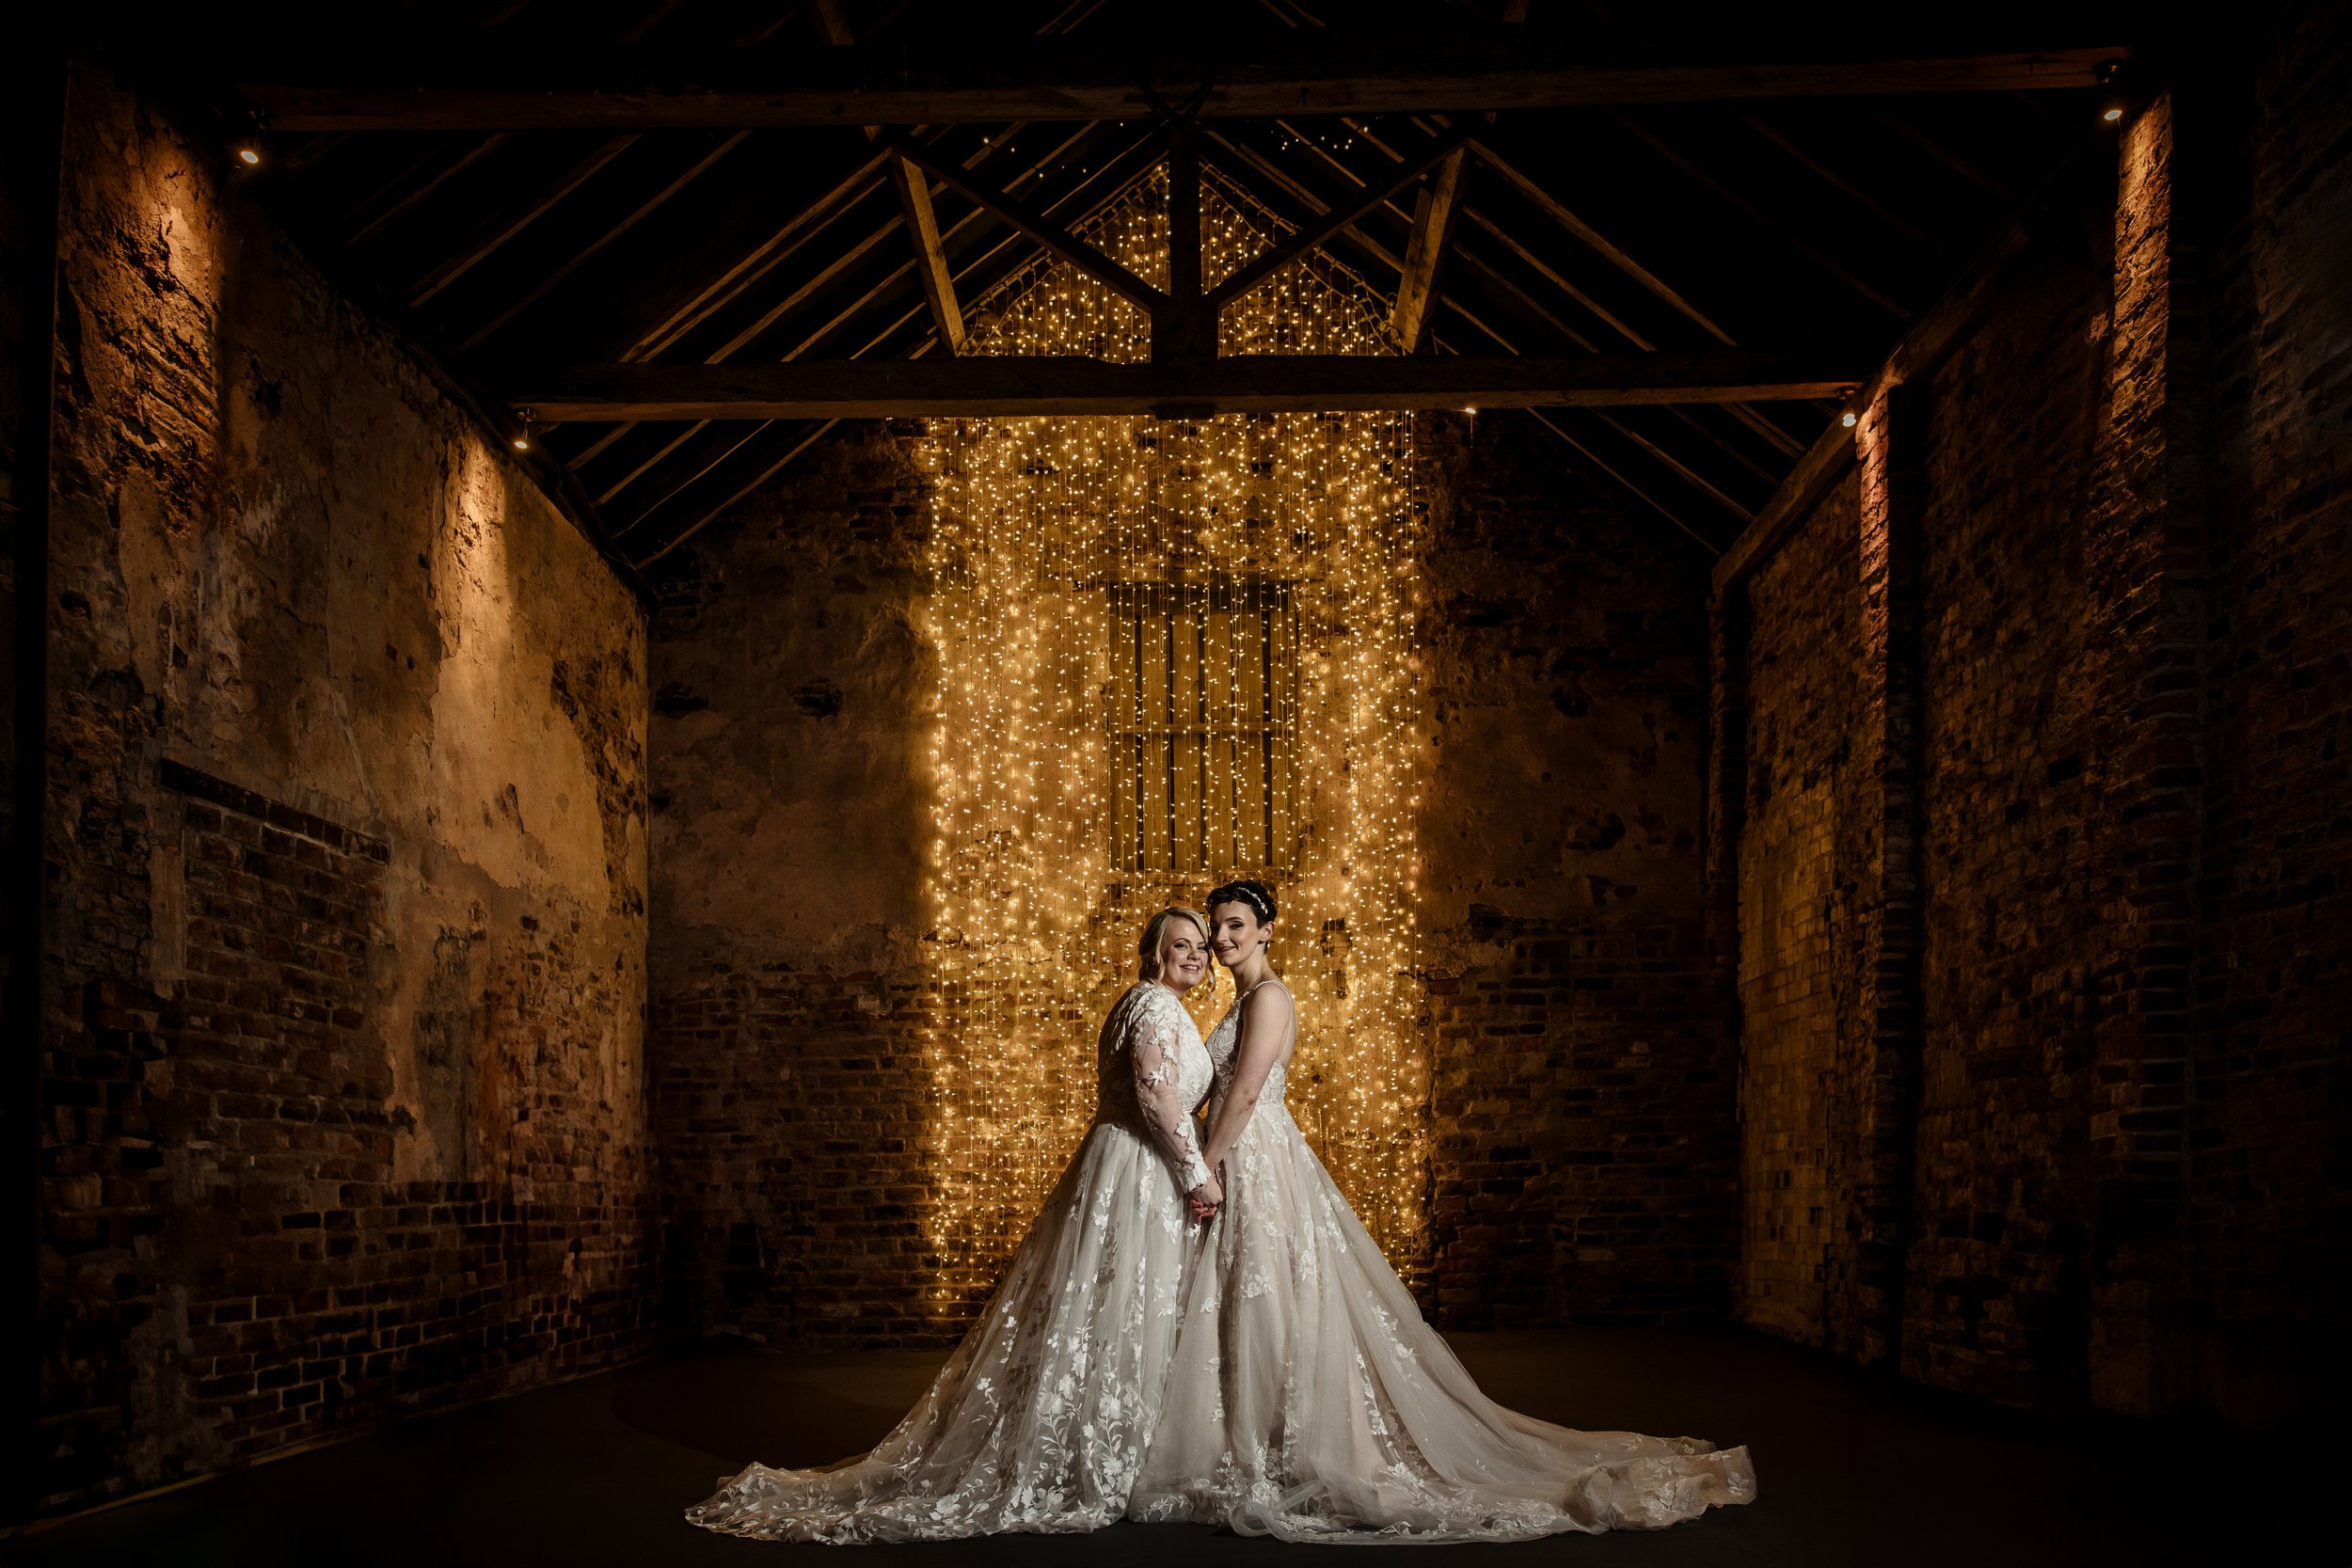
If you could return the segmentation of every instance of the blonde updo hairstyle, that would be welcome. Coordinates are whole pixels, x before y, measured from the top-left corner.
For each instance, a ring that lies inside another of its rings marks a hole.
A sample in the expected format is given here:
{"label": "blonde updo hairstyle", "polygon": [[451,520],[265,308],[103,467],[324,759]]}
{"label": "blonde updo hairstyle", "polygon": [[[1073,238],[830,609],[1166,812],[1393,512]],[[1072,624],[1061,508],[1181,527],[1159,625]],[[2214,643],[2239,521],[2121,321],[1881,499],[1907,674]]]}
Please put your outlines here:
{"label": "blonde updo hairstyle", "polygon": [[1189,907],[1170,906],[1158,912],[1146,924],[1138,943],[1138,951],[1141,958],[1140,977],[1145,980],[1156,980],[1160,976],[1168,927],[1176,920],[1186,920],[1194,925],[1205,946],[1208,940],[1208,924],[1205,916]]}

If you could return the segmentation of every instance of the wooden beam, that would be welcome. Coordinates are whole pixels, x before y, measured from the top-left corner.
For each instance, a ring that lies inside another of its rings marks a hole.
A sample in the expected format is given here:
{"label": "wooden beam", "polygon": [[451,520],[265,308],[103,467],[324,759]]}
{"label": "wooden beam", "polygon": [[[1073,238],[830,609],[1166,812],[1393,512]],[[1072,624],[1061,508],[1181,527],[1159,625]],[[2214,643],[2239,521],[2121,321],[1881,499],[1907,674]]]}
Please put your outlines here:
{"label": "wooden beam", "polygon": [[1649,129],[1614,111],[1610,117],[1624,130],[1652,149],[1661,157],[1725,203],[1812,261],[1874,305],[1903,322],[1913,320],[1915,312],[1871,285],[1807,240],[1803,234],[1759,209],[1708,173]]}
{"label": "wooden beam", "polygon": [[1459,207],[1465,150],[1458,148],[1442,160],[1431,180],[1419,190],[1400,285],[1391,314],[1391,325],[1406,353],[1421,354],[1427,346],[1435,315],[1437,277]]}
{"label": "wooden beam", "polygon": [[1168,196],[1168,249],[1170,303],[1152,316],[1151,356],[1155,360],[1213,357],[1218,350],[1218,311],[1202,297],[1201,212],[1201,169],[1196,128],[1187,120],[1169,127],[1167,161]]}
{"label": "wooden beam", "polygon": [[1630,278],[1726,345],[1734,344],[1730,334],[1540,185],[1506,160],[1486,142],[1473,141],[1471,149],[1481,162],[1512,185],[1521,196]]}
{"label": "wooden beam", "polygon": [[1604,405],[1792,400],[1843,396],[1860,383],[1858,375],[1834,366],[1752,354],[1710,353],[1570,357],[1236,356],[1192,362],[1119,363],[1074,357],[969,357],[961,359],[813,361],[751,366],[599,364],[553,371],[514,388],[513,404],[533,408],[538,421],[1140,415],[1196,418],[1220,413]]}
{"label": "wooden beam", "polygon": [[904,136],[886,136],[886,144],[903,158],[921,166],[949,189],[976,203],[1150,314],[1167,306],[1168,296],[1117,261],[1009,195],[975,178],[960,165]]}
{"label": "wooden beam", "polygon": [[1393,173],[1385,184],[1366,187],[1351,204],[1330,208],[1322,216],[1228,276],[1203,297],[1214,309],[1244,294],[1283,266],[1325,244],[1418,182],[1425,171],[1441,165],[1471,139],[1468,129],[1457,129],[1429,145]]}
{"label": "wooden beam", "polygon": [[902,155],[891,160],[891,177],[898,196],[906,226],[915,248],[917,275],[942,343],[950,355],[961,355],[965,345],[965,328],[934,214],[927,174]]}
{"label": "wooden beam", "polygon": [[595,239],[568,255],[525,293],[463,339],[458,345],[461,350],[471,350],[529,308],[606,247],[625,234],[748,139],[755,133],[740,130],[725,137],[625,215],[610,225]]}
{"label": "wooden beam", "polygon": [[1757,135],[1776,146],[1788,155],[1933,256],[1945,255],[1945,246],[1931,235],[1813,154],[1791,136],[1757,114],[1744,113],[1740,118]]}
{"label": "wooden beam", "polygon": [[854,44],[854,33],[849,25],[838,0],[810,0],[809,12],[811,21],[823,42],[830,47],[847,47]]}
{"label": "wooden beam", "polygon": [[641,337],[621,356],[626,359],[647,358],[664,351],[684,335],[740,295],[854,204],[867,197],[883,177],[889,153],[877,150],[819,197],[746,251],[736,262],[674,309],[663,320]]}
{"label": "wooden beam", "polygon": [[412,184],[407,182],[437,155],[431,151],[404,166],[401,172],[351,210],[354,218],[370,205],[396,189],[404,192],[396,200],[348,235],[348,243],[357,245],[431,198],[442,184],[489,154],[509,138],[507,133],[496,133],[484,137],[433,175]]}
{"label": "wooden beam", "polygon": [[[1216,160],[1220,173],[1257,203],[1288,222],[1303,223],[1329,210],[1323,198],[1256,150],[1212,131],[1205,134],[1230,157]],[[1401,272],[1402,261],[1353,224],[1342,231],[1353,243],[1385,267]],[[1296,219],[1264,193],[1269,185],[1307,216]],[[1368,293],[1378,293],[1356,267],[1346,267],[1347,273],[1363,284]]]}
{"label": "wooden beam", "polygon": [[520,213],[498,218],[493,228],[456,254],[440,262],[408,289],[407,302],[412,308],[424,305],[585,183],[640,138],[634,134],[609,137],[565,173]]}
{"label": "wooden beam", "polygon": [[[1847,400],[1850,410],[1860,411],[1888,389],[1931,375],[1961,345],[2009,280],[2016,258],[2027,250],[2053,211],[2069,212],[2101,181],[2112,178],[2112,163],[2098,154],[2110,145],[2086,136],[2045,182],[2034,199],[2016,214],[1940,300],[1923,313],[1869,379]],[[1820,436],[1713,568],[1712,587],[1719,595],[1768,560],[1852,465],[1856,455],[1853,429],[1836,420]]]}
{"label": "wooden beam", "polygon": [[1703,49],[1607,57],[1588,41],[1518,26],[1413,36],[1344,28],[1245,41],[1222,35],[1197,55],[1164,49],[1143,81],[1130,54],[1053,38],[978,55],[923,54],[885,42],[824,49],[754,72],[726,63],[619,57],[558,76],[545,67],[421,60],[395,63],[238,63],[224,71],[278,131],[714,128],[1152,119],[1155,105],[1198,99],[1200,115],[1216,119],[1390,114],[2085,87],[2096,85],[2101,63],[2130,57],[2122,45],[1963,51],[1897,44],[1813,57],[1709,55]]}

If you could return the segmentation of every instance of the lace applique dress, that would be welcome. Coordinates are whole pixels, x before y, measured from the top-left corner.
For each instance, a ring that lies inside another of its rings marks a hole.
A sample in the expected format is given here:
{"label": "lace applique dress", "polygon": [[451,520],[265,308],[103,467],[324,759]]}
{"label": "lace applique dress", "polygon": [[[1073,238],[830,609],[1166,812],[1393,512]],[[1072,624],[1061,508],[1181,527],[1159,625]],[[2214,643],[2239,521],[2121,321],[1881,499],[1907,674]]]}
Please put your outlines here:
{"label": "lace applique dress", "polygon": [[[1184,1316],[1159,1421],[1128,1512],[1136,1520],[1210,1523],[1295,1541],[1497,1541],[1669,1525],[1756,1496],[1755,1475],[1745,1448],[1718,1451],[1702,1440],[1570,1430],[1508,1411],[1486,1397],[1422,1313],[1302,1135],[1285,1104],[1287,1045],[1223,1167],[1226,1202],[1186,1286]],[[1218,1111],[1234,1085],[1240,1001],[1209,1035]]]}
{"label": "lace applique dress", "polygon": [[996,1293],[921,1401],[873,1452],[821,1470],[778,1470],[755,1463],[685,1516],[707,1528],[759,1539],[846,1543],[953,1538],[1003,1531],[1089,1531],[1122,1516],[1154,1421],[1175,1338],[1184,1276],[1200,1231],[1187,1220],[1182,1196],[1205,1178],[1191,1113],[1207,1090],[1212,1069],[1197,1029],[1173,991],[1150,981],[1133,987],[1113,1007],[1099,1037],[1097,1120],[1009,1264]]}

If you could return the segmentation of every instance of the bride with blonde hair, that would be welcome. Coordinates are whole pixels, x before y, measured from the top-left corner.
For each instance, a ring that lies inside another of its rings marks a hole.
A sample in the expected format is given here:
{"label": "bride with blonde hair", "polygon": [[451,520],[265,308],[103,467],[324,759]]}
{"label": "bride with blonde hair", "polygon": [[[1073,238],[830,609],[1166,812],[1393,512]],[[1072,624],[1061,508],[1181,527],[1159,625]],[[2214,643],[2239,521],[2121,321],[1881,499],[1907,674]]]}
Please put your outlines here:
{"label": "bride with blonde hair", "polygon": [[915,1407],[873,1451],[822,1469],[787,1471],[754,1463],[686,1515],[709,1529],[766,1540],[843,1543],[942,1539],[1007,1531],[1089,1531],[1123,1515],[1155,1419],[1173,1349],[1184,1275],[1198,1249],[1199,1225],[1186,1217],[1187,1199],[1207,1211],[1223,1192],[1202,1160],[1192,1114],[1210,1085],[1211,1064],[1181,996],[1209,974],[1206,919],[1190,909],[1169,908],[1152,918],[1138,942],[1141,976],[1111,1007],[1097,1038],[1098,1111],[1092,1127],[1010,1261],[995,1294]]}
{"label": "bride with blonde hair", "polygon": [[1235,979],[1238,996],[1205,1042],[1216,1075],[1204,1161],[1223,1173],[1223,1202],[1205,1188],[1191,1207],[1212,1222],[1203,1257],[1189,1275],[1167,1398],[1130,1506],[1130,1517],[1149,1521],[1190,1520],[1299,1542],[1507,1541],[1560,1533],[1664,1527],[1756,1496],[1756,1477],[1745,1448],[1719,1451],[1704,1440],[1566,1429],[1502,1408],[1486,1396],[1417,1307],[1292,1118],[1283,1096],[1297,1033],[1296,1006],[1269,958],[1278,901],[1265,883],[1249,879],[1221,886],[1208,897],[1212,950]]}

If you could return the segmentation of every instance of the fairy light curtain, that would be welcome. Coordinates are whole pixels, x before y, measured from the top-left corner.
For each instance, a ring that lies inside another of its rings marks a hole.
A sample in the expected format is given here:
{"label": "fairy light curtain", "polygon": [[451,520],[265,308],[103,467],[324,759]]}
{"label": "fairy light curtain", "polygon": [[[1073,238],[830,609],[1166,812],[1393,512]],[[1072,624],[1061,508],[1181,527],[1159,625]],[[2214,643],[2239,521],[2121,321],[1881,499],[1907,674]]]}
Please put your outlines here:
{"label": "fairy light curtain", "polygon": [[[1135,933],[1152,911],[1240,875],[1268,876],[1283,902],[1275,961],[1298,996],[1302,1032],[1290,1081],[1293,1110],[1391,1259],[1410,1275],[1422,1259],[1427,1082],[1414,970],[1418,750],[1423,743],[1418,640],[1424,515],[1414,496],[1410,419],[1394,413],[1212,418],[1061,418],[933,421],[922,444],[932,484],[930,634],[939,658],[930,954],[940,998],[931,1040],[930,1161],[938,1197],[928,1223],[945,1316],[976,1307],[1090,1123],[1095,1022],[1133,974]],[[977,309],[971,353],[1146,357],[1148,324],[1136,309],[1064,263],[1041,263]],[[1393,353],[1377,301],[1311,260],[1289,266],[1223,312],[1225,354]],[[1089,240],[1145,277],[1166,282],[1165,179],[1140,185],[1089,226]],[[1267,246],[1278,224],[1214,180],[1203,187],[1203,274],[1210,283]],[[1194,993],[1203,1031],[1232,996],[1223,976]]]}

